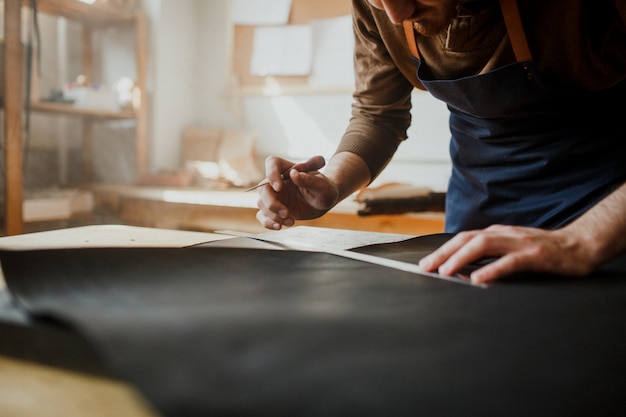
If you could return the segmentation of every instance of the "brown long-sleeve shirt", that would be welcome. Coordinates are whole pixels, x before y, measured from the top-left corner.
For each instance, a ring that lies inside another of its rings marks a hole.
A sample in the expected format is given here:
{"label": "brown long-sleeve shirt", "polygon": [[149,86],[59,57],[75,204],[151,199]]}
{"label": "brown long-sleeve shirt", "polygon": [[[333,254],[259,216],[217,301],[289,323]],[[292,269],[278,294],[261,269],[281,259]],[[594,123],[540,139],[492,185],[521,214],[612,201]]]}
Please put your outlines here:
{"label": "brown long-sleeve shirt", "polygon": [[[355,41],[355,66],[356,82],[352,118],[337,151],[348,151],[359,155],[367,164],[373,179],[384,168],[405,136],[410,123],[411,93],[414,87],[424,89],[416,77],[416,62],[412,57],[401,25],[392,24],[384,12],[371,6],[367,0],[352,0]],[[535,65],[543,75],[560,83],[567,88],[595,91],[611,87],[626,79],[626,0],[519,0],[520,15]],[[417,37],[420,58],[434,79],[452,79],[484,73],[515,61],[498,0],[467,0],[464,4],[464,17],[455,18],[448,31],[434,37]]]}

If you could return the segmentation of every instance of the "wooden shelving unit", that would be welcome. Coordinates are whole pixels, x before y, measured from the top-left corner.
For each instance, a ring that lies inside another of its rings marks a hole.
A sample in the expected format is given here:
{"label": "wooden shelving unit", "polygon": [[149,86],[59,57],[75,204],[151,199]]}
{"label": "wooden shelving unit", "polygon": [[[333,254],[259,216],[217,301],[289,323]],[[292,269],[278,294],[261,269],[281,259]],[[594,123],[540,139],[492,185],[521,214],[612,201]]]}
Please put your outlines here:
{"label": "wooden shelving unit", "polygon": [[[134,46],[136,59],[136,74],[135,85],[138,92],[133,108],[117,112],[78,108],[67,104],[33,101],[30,104],[31,111],[44,113],[78,117],[84,119],[83,162],[86,166],[90,161],[92,122],[98,120],[130,119],[135,121],[136,172],[138,176],[147,171],[147,131],[148,121],[146,84],[147,62],[147,20],[143,12],[116,7],[110,3],[100,1],[90,4],[75,0],[37,0],[38,12],[63,17],[82,24],[83,73],[91,80],[93,65],[91,46],[91,39],[93,31],[112,25],[134,25],[136,37]],[[5,179],[6,183],[5,200],[5,234],[12,235],[23,233],[23,152],[22,117],[25,106],[23,92],[25,75],[22,68],[23,56],[21,18],[21,8],[30,6],[30,0],[4,0],[5,76],[3,81],[5,86]]]}
{"label": "wooden shelving unit", "polygon": [[[45,13],[64,17],[76,21],[89,24],[116,23],[124,21],[132,21],[135,16],[134,12],[116,7],[107,2],[97,2],[90,4],[76,0],[37,0],[37,6],[39,11]],[[23,6],[30,6],[30,0],[22,0]]]}
{"label": "wooden shelving unit", "polygon": [[66,115],[71,115],[99,119],[131,119],[135,118],[135,112],[131,110],[122,111],[118,112],[97,110],[86,108],[75,107],[70,104],[66,104],[50,102],[33,101],[31,104],[31,110],[39,112]]}

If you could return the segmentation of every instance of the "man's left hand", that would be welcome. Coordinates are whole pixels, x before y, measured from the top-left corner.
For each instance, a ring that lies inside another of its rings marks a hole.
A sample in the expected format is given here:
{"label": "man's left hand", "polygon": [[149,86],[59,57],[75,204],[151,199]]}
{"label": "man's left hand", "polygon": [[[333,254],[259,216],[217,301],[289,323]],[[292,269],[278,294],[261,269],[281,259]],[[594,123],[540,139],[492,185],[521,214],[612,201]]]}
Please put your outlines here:
{"label": "man's left hand", "polygon": [[419,264],[422,269],[431,272],[437,271],[443,275],[451,276],[465,266],[487,258],[496,258],[495,260],[473,271],[470,276],[473,283],[485,283],[516,272],[527,271],[535,271],[574,277],[587,275],[595,268],[594,264],[580,242],[562,229],[553,231],[524,227],[495,225],[482,230],[460,232],[434,252],[421,260]]}

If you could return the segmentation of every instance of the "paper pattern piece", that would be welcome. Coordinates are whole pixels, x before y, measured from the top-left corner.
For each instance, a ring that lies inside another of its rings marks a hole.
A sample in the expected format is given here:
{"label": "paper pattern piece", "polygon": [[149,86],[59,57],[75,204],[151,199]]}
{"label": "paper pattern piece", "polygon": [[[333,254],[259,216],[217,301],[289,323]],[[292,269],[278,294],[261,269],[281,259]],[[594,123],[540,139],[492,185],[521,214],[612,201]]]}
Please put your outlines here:
{"label": "paper pattern piece", "polygon": [[0,241],[0,250],[35,250],[52,249],[122,247],[126,248],[139,247],[166,247],[177,248],[196,245],[202,243],[224,239],[229,237],[218,234],[201,232],[153,228],[122,225],[92,225],[78,227],[2,237]]}
{"label": "paper pattern piece", "polygon": [[397,234],[373,232],[339,229],[322,228],[307,226],[297,226],[277,231],[273,231],[261,233],[257,235],[260,238],[268,238],[275,242],[280,242],[286,245],[293,244],[304,246],[313,244],[318,248],[327,248],[343,250],[353,249],[359,247],[377,244],[399,242],[413,238],[415,235],[403,234]]}
{"label": "paper pattern piece", "polygon": [[291,25],[287,26],[255,28],[250,73],[255,76],[305,76],[311,72],[312,58],[312,30],[310,25]]}
{"label": "paper pattern piece", "polygon": [[[243,232],[221,231],[217,233],[231,234],[265,242],[281,245],[286,249],[304,251],[321,252],[345,258],[368,263],[410,273],[467,285],[473,285],[468,278],[460,275],[447,276],[422,270],[416,263],[401,261],[348,250],[350,247],[355,248],[354,237],[348,236],[335,236],[330,239],[320,234],[315,238],[305,233],[299,233],[294,237],[282,236],[281,231],[254,235]],[[386,241],[379,243],[386,243],[399,242],[408,239],[392,235],[388,235]],[[356,248],[368,243],[367,232],[356,232],[361,233],[363,238]],[[476,286],[483,288],[489,288],[485,284]],[[373,238],[369,243],[374,244]],[[372,233],[372,238],[376,234]]]}
{"label": "paper pattern piece", "polygon": [[233,0],[233,23],[237,25],[279,25],[288,23],[292,2],[291,0]]}

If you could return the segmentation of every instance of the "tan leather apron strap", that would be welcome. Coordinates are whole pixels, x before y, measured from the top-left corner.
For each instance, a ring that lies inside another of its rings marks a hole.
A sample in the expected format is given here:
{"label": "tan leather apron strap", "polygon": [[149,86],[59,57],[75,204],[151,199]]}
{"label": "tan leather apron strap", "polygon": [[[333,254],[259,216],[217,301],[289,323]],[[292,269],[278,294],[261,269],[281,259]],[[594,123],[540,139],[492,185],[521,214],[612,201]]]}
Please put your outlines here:
{"label": "tan leather apron strap", "polygon": [[517,62],[532,61],[532,57],[521,21],[517,4],[517,0],[500,0],[500,4],[508,34]]}
{"label": "tan leather apron strap", "polygon": [[403,22],[404,31],[408,46],[410,50],[412,55],[419,60],[419,54],[416,42],[415,31],[414,32],[413,22],[408,20]]}
{"label": "tan leather apron strap", "polygon": [[[517,62],[532,61],[532,57],[521,21],[516,0],[500,0],[501,7],[505,23],[509,37]],[[403,26],[406,40],[409,48],[413,56],[419,59],[419,54],[417,46],[413,22],[407,20],[403,22]]]}

